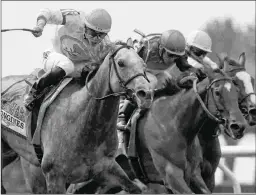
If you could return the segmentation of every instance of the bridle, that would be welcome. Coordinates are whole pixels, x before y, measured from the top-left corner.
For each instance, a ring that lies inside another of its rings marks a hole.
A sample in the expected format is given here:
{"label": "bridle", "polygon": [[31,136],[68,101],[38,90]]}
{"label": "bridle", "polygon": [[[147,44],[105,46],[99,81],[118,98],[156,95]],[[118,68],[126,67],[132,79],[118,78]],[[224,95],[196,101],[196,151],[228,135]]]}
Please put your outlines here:
{"label": "bridle", "polygon": [[[227,119],[221,116],[221,112],[217,105],[216,101],[213,94],[213,90],[211,90],[213,98],[214,103],[216,108],[216,113],[214,114],[211,113],[208,109],[198,92],[197,89],[197,83],[198,79],[197,78],[193,80],[193,89],[196,95],[196,96],[200,103],[203,109],[206,113],[210,119],[214,120],[216,122],[220,125],[222,125],[225,127]],[[212,85],[217,82],[222,81],[231,81],[232,83],[232,79],[227,77],[222,78],[216,79],[215,79],[207,86],[206,91],[206,97],[207,103],[206,103],[208,106],[208,90],[211,89],[212,89]],[[220,135],[221,131],[219,129],[214,136],[213,134],[213,137],[217,137]],[[231,136],[226,130],[225,132],[230,136]]]}
{"label": "bridle", "polygon": [[[130,78],[126,81],[123,80],[118,71],[117,66],[115,62],[114,58],[118,52],[119,51],[124,48],[131,49],[135,49],[132,47],[127,45],[123,45],[122,43],[122,46],[116,49],[109,57],[112,62],[112,63],[108,63],[110,64],[109,73],[109,81],[110,79],[111,73],[111,65],[113,64],[114,70],[121,86],[125,90],[124,92],[112,93],[108,95],[101,97],[95,97],[90,91],[88,85],[88,81],[90,77],[90,75],[94,72],[92,71],[91,70],[86,79],[85,85],[89,94],[95,99],[98,100],[103,100],[112,96],[120,96],[124,95],[129,99],[133,99],[135,92],[134,90],[127,87],[128,84],[134,79],[140,76],[144,77],[148,82],[150,82],[146,75],[146,72],[136,74]],[[111,89],[110,85],[110,81],[109,82],[109,88]]]}
{"label": "bridle", "polygon": [[[252,92],[245,95],[245,96],[240,99],[242,100],[239,100],[238,104],[239,102],[239,106],[241,106],[241,105],[246,99],[252,95],[256,95],[256,93],[254,92]],[[239,68],[235,68],[233,69],[228,71],[228,73],[230,73],[236,71],[246,71],[244,67],[237,67]]]}

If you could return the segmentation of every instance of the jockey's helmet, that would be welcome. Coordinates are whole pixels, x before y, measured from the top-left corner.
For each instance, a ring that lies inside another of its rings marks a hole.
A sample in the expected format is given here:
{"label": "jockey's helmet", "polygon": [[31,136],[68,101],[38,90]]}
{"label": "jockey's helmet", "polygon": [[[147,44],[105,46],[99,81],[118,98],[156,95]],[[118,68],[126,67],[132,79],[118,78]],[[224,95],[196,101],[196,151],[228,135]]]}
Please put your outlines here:
{"label": "jockey's helmet", "polygon": [[85,20],[85,24],[86,28],[85,37],[89,39],[93,42],[98,42],[102,40],[107,34],[110,31],[112,23],[112,19],[109,13],[104,9],[95,9],[90,12],[90,13],[86,15]]}
{"label": "jockey's helmet", "polygon": [[208,53],[212,52],[211,49],[212,45],[212,41],[210,37],[206,32],[200,30],[196,30],[192,32],[191,32],[187,38],[187,45],[190,47],[195,47]]}
{"label": "jockey's helmet", "polygon": [[185,54],[186,41],[185,38],[181,32],[177,30],[169,30],[164,32],[163,32],[160,38],[160,47],[164,48],[166,52],[177,56],[181,56]]}

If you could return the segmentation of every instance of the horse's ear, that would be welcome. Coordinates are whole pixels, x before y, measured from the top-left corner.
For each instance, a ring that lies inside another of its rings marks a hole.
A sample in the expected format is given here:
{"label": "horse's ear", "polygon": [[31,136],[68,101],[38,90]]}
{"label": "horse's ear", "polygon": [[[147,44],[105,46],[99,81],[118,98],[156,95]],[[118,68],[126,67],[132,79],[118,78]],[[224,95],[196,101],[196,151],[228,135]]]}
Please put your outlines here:
{"label": "horse's ear", "polygon": [[227,56],[227,54],[223,52],[219,54],[218,52],[216,55],[218,59],[219,63],[220,64],[218,64],[220,69],[223,69],[224,67],[224,63],[225,59]]}
{"label": "horse's ear", "polygon": [[244,67],[245,65],[246,58],[245,53],[244,51],[243,53],[241,53],[238,60],[240,65]]}
{"label": "horse's ear", "polygon": [[228,58],[229,57],[225,58],[224,63],[223,71],[226,72],[230,72],[228,71],[232,70],[232,66],[230,66],[228,60],[227,62]]}
{"label": "horse's ear", "polygon": [[131,47],[133,47],[133,42],[132,38],[128,38],[127,41],[127,45]]}

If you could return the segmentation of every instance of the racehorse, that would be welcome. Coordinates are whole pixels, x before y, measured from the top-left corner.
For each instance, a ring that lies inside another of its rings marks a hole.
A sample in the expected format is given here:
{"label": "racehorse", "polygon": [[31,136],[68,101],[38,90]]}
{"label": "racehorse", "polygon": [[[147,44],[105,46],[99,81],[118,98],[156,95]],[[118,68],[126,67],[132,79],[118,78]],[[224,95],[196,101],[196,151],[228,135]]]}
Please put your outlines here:
{"label": "racehorse", "polygon": [[[114,159],[118,143],[116,130],[115,129],[118,111],[119,100],[119,96],[125,94],[130,98],[135,99],[138,105],[144,107],[150,106],[152,99],[150,84],[145,74],[145,63],[130,46],[125,45],[116,47],[109,53],[91,81],[82,86],[74,80],[67,85],[47,110],[45,114],[41,130],[41,145],[43,152],[42,161],[40,165],[32,145],[27,141],[5,130],[5,128],[2,124],[2,148],[13,150],[28,162],[27,171],[38,170],[38,174],[34,174],[27,178],[33,193],[46,193],[46,188],[48,193],[66,193],[65,184],[82,182],[91,179],[93,176],[96,181],[118,183],[125,190],[131,193],[140,193],[141,191],[138,187],[131,182],[127,176]],[[41,179],[42,172],[45,178],[45,183],[41,182],[41,190],[34,185]],[[5,82],[4,77],[2,82]]]}
{"label": "racehorse", "polygon": [[239,104],[240,108],[251,126],[256,125],[256,95],[254,91],[255,80],[254,79],[251,75],[246,72],[245,65],[246,58],[245,53],[242,53],[239,57],[238,61],[227,56],[222,56],[225,58],[220,58],[221,61],[224,66],[224,71],[230,75],[233,79],[234,84],[236,85],[239,90]]}
{"label": "racehorse", "polygon": [[[195,138],[203,121],[209,117],[221,123],[225,122],[225,127],[236,137],[241,137],[246,126],[246,122],[241,112],[238,107],[237,100],[238,99],[236,89],[231,79],[219,69],[213,70],[209,68],[205,68],[208,78],[198,84],[198,94],[192,89],[187,91],[183,90],[178,94],[168,97],[161,97],[153,102],[152,106],[143,119],[139,122],[138,129],[138,135],[140,139],[139,148],[145,147],[149,152],[155,166],[158,172],[164,180],[166,187],[170,189],[175,193],[193,193],[189,186],[189,176],[193,171],[189,165],[187,158],[188,150]],[[140,152],[142,162],[145,158],[144,152]],[[199,95],[204,100],[204,104],[200,100]],[[145,166],[146,173],[150,170]]]}
{"label": "racehorse", "polygon": [[[208,117],[205,117],[205,120],[202,126],[196,130],[191,129],[191,131],[199,131],[200,143],[197,136],[188,148],[188,155],[187,157],[190,164],[195,171],[192,173],[190,186],[193,191],[197,193],[209,193],[213,191],[214,185],[214,174],[221,156],[219,141],[216,135],[216,128],[218,124],[216,121],[208,119]],[[147,148],[147,143],[145,140],[145,133],[143,134],[142,130],[146,131],[142,124],[139,128],[140,133],[139,138],[140,142],[138,147],[140,157],[143,158],[142,163],[146,169],[144,172],[149,179],[148,183],[149,182],[152,187],[152,183],[161,183],[161,178],[156,170],[152,161],[152,158]],[[118,160],[121,165],[129,176],[134,177],[129,168],[126,164],[126,160],[121,156],[117,157],[124,160]],[[246,91],[244,85],[235,86],[239,89],[239,98]],[[165,192],[163,188],[161,189],[159,185],[154,187],[156,193],[163,193]],[[245,57],[243,53],[239,59],[241,65],[244,65]],[[234,136],[232,131],[226,131],[230,136],[233,135]],[[83,187],[77,191],[79,193],[83,192]],[[243,134],[242,130],[240,136],[238,133],[237,138],[241,137]],[[173,116],[168,114],[166,116],[170,118]],[[145,121],[145,115],[142,120]],[[201,172],[202,171],[203,178],[202,180]],[[232,77],[232,78],[235,83],[234,77]],[[235,133],[236,131],[234,128],[233,130]],[[225,64],[225,68],[226,66],[229,64]],[[140,141],[144,139],[144,142]],[[243,128],[241,126],[241,131]],[[202,145],[201,147],[200,142]],[[161,108],[158,109],[161,110]]]}
{"label": "racehorse", "polygon": [[[220,65],[223,69],[232,79],[238,91],[238,101],[240,109],[244,115],[250,126],[251,125],[255,125],[256,106],[255,99],[255,94],[253,90],[253,78],[246,72],[245,67],[245,63],[246,59],[245,57],[245,53],[241,53],[238,59],[238,61],[231,58],[226,55],[216,55],[219,57]],[[215,173],[221,157],[221,150],[220,143],[218,137],[220,130],[217,123],[211,120],[207,120],[202,126],[200,131],[198,135],[202,149],[203,155],[203,159],[201,167],[202,168],[201,173],[205,183],[211,192],[213,192],[215,185]],[[239,138],[225,131],[225,127],[224,130],[228,136],[234,139],[242,138],[243,133]]]}

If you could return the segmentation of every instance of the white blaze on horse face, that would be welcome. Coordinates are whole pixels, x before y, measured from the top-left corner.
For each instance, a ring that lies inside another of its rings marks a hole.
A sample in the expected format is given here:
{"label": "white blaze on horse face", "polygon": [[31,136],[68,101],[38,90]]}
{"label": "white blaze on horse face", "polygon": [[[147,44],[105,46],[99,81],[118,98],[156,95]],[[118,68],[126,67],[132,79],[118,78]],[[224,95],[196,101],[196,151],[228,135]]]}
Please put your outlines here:
{"label": "white blaze on horse face", "polygon": [[227,82],[224,84],[224,86],[230,93],[231,89],[231,83]]}
{"label": "white blaze on horse face", "polygon": [[[246,94],[253,93],[254,93],[253,86],[251,82],[251,77],[247,72],[243,71],[236,73],[237,78],[243,82],[245,88],[245,92]],[[250,95],[250,99],[252,103],[256,104],[256,96],[254,95]]]}

